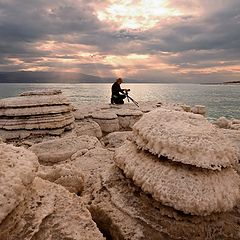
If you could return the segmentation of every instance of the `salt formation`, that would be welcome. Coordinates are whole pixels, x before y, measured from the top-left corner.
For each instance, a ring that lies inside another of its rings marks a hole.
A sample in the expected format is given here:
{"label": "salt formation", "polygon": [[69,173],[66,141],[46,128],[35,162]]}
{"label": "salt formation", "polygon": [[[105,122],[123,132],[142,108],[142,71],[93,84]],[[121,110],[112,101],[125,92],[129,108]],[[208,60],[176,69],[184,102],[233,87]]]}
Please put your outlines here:
{"label": "salt formation", "polygon": [[238,119],[228,119],[224,117],[221,117],[215,121],[214,124],[220,128],[235,130],[240,130],[240,120]]}
{"label": "salt formation", "polygon": [[54,140],[42,142],[43,143],[36,144],[29,148],[29,149],[37,155],[40,162],[40,163],[49,165],[61,162],[67,160],[68,160],[75,154],[80,151],[80,152],[83,150],[87,150],[86,151],[95,147],[101,145],[97,138],[85,135],[86,136],[82,136],[76,137],[74,136],[62,138]]}
{"label": "salt formation", "polygon": [[[237,152],[232,143],[202,116],[184,112],[165,110],[167,109],[157,109],[143,116],[134,126],[134,138],[136,145],[132,143],[128,143],[116,150],[115,162],[124,172],[126,176],[132,179],[136,185],[140,186],[144,192],[150,193],[154,199],[166,205],[174,208],[183,212],[195,215],[208,215],[214,212],[223,212],[231,210],[237,203],[240,197],[239,186],[240,182],[239,177],[236,172],[232,169],[232,164],[236,163],[237,159]],[[148,151],[148,154],[138,149],[138,148]]]}
{"label": "salt formation", "polygon": [[152,155],[138,150],[135,144],[128,142],[123,146],[116,150],[116,163],[124,172],[127,177],[132,178],[135,184],[141,187],[143,191],[152,195],[154,199],[155,199],[163,204],[170,206],[178,210],[196,215],[207,215],[213,212],[221,212],[231,210],[236,204],[239,197],[239,178],[235,171],[231,168],[227,168],[220,171],[216,171],[204,170],[200,168],[191,168],[188,166],[179,166],[170,162],[159,159]]}
{"label": "salt formation", "polygon": [[22,201],[26,193],[26,189],[32,182],[35,176],[38,167],[38,163],[36,155],[28,151],[23,148],[16,148],[11,145],[7,145],[3,143],[0,143],[0,191],[0,224],[6,216]]}
{"label": "salt formation", "polygon": [[43,135],[61,135],[65,130],[69,130],[73,128],[74,118],[72,112],[72,107],[68,99],[62,95],[60,91],[54,90],[56,91],[44,91],[28,92],[24,93],[19,97],[8,98],[0,100],[0,133],[1,137],[5,140],[14,139],[21,138],[19,139],[30,137],[28,136]]}
{"label": "salt formation", "polygon": [[63,186],[64,187],[69,191],[73,193],[75,193],[79,195],[82,191],[84,186],[84,178],[83,174],[80,170],[75,168],[69,164],[61,164],[52,167],[42,166],[40,168],[37,175],[43,179],[50,181]]}
{"label": "salt formation", "polygon": [[229,139],[227,138],[205,118],[203,116],[190,113],[161,109],[157,109],[143,116],[141,120],[135,124],[133,131],[136,138],[136,143],[138,147],[149,151],[154,154],[164,156],[174,161],[214,170],[229,166],[237,161],[236,150]]}
{"label": "salt formation", "polygon": [[191,108],[191,112],[196,113],[194,114],[198,114],[205,115],[206,113],[206,107],[201,105],[195,105],[195,106]]}
{"label": "salt formation", "polygon": [[136,110],[124,109],[120,109],[122,110],[118,110],[116,113],[118,117],[120,128],[120,130],[131,130],[134,124],[142,117],[143,113],[140,111]]}
{"label": "salt formation", "polygon": [[85,135],[92,136],[99,138],[103,137],[102,136],[102,131],[98,123],[97,123],[91,119],[83,119],[81,120],[76,120],[75,125],[75,127],[73,131],[77,136]]}
{"label": "salt formation", "polygon": [[102,132],[107,133],[108,133],[120,130],[119,129],[119,123],[118,118],[116,114],[109,111],[98,111],[100,112],[93,113],[92,116],[93,120],[99,124],[102,130]]}
{"label": "salt formation", "polygon": [[72,194],[62,187],[48,181],[43,180],[39,178],[35,178],[35,179],[29,188],[24,200],[20,202],[12,212],[4,219],[0,225],[0,239],[16,240],[19,239],[23,240],[27,239],[36,240],[57,239],[62,240],[68,239],[69,240],[80,240],[84,239],[103,240],[103,236],[97,228],[96,224],[92,221],[90,213],[75,194]]}

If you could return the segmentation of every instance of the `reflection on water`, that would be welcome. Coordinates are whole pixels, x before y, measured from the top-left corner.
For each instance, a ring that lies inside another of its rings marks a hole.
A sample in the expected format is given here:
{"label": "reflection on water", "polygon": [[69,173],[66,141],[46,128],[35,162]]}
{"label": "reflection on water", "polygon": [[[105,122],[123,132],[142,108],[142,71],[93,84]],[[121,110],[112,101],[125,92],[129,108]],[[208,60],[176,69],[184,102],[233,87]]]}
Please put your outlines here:
{"label": "reflection on water", "polygon": [[[138,101],[163,101],[183,103],[191,105],[199,104],[207,106],[210,118],[216,118],[221,116],[240,118],[240,85],[208,85],[186,84],[122,84],[122,88],[131,88],[130,96],[131,96]],[[0,98],[15,96],[24,91],[34,90],[46,88],[49,89],[60,89],[75,102],[109,102],[111,91],[111,84],[0,84]]]}

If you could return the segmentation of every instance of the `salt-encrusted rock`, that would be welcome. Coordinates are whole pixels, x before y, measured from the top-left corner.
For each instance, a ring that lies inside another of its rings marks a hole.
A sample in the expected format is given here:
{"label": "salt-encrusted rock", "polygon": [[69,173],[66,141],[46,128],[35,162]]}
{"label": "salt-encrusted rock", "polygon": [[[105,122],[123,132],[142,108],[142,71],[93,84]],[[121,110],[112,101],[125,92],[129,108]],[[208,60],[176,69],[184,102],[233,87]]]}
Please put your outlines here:
{"label": "salt-encrusted rock", "polygon": [[74,194],[69,193],[66,189],[56,184],[43,180],[40,178],[36,178],[30,187],[28,193],[25,198],[4,220],[0,226],[0,239],[15,240],[25,240],[29,239],[34,240],[82,240],[87,240],[91,239],[96,240],[103,240],[104,238],[93,221],[89,212],[78,197]]}
{"label": "salt-encrusted rock", "polygon": [[193,114],[198,114],[205,115],[206,113],[206,107],[201,105],[195,105],[192,109],[191,107],[191,112],[195,113]]}
{"label": "salt-encrusted rock", "polygon": [[22,140],[20,139],[36,137],[38,135],[61,135],[64,131],[68,131],[72,129],[74,121],[75,120],[72,112],[73,108],[69,101],[66,97],[61,94],[61,91],[56,90],[50,91],[44,90],[42,91],[26,92],[19,97],[2,99],[0,101],[0,133],[2,137],[5,141],[9,141],[15,139],[19,139],[20,142]]}
{"label": "salt-encrusted rock", "polygon": [[116,150],[115,163],[123,170],[127,177],[132,178],[135,184],[143,189],[144,192],[149,193],[153,196],[153,198],[165,205],[170,206],[178,210],[195,215],[208,215],[214,212],[225,212],[231,210],[237,203],[240,198],[240,190],[239,192],[240,180],[238,174],[231,168],[224,169],[220,171],[213,171],[205,169],[195,168],[180,164],[172,163],[169,161],[160,160],[150,154],[137,149],[137,147],[132,142],[127,142],[126,144]]}
{"label": "salt-encrusted rock", "polygon": [[107,148],[115,148],[119,147],[127,140],[131,140],[132,138],[132,131],[125,131],[121,132],[116,132],[110,133],[102,138],[101,140]]}
{"label": "salt-encrusted rock", "polygon": [[99,124],[94,121],[90,119],[83,119],[85,120],[78,121],[75,123],[75,127],[73,132],[76,133],[77,136],[85,135],[94,136],[98,138],[101,138],[102,136],[102,131],[99,125]]}
{"label": "salt-encrusted rock", "polygon": [[68,137],[36,144],[29,148],[32,151],[37,155],[40,162],[46,164],[52,164],[60,162],[65,160],[70,159],[73,154],[82,149],[88,149],[88,150],[101,145],[97,138],[85,135],[84,136],[74,137]]}
{"label": "salt-encrusted rock", "polygon": [[230,121],[224,117],[220,117],[215,123],[219,128],[229,128],[230,126]]}
{"label": "salt-encrusted rock", "polygon": [[73,108],[71,105],[55,105],[53,106],[36,106],[32,107],[14,108],[0,108],[0,116],[15,117],[29,116],[53,114],[66,113],[71,112]]}
{"label": "salt-encrusted rock", "polygon": [[62,128],[71,124],[74,122],[74,118],[71,112],[67,113],[57,114],[44,115],[27,117],[18,117],[14,119],[4,118],[6,117],[0,118],[0,129],[9,130],[19,130],[23,129],[28,130],[34,130],[34,129],[38,130],[49,129],[53,129]]}
{"label": "salt-encrusted rock", "polygon": [[62,93],[62,91],[60,90],[43,90],[45,89],[41,90],[31,91],[24,92],[18,95],[21,96],[31,96],[35,95],[33,96],[37,95],[39,96],[40,95],[57,95]]}
{"label": "salt-encrusted rock", "polygon": [[118,117],[120,128],[120,130],[131,130],[134,124],[142,117],[143,113],[140,111],[136,110],[124,109],[120,109],[122,110],[118,110],[116,113]]}
{"label": "salt-encrusted rock", "polygon": [[11,145],[7,145],[3,143],[0,143],[0,224],[6,216],[18,205],[20,201],[22,201],[26,192],[26,188],[31,184],[33,180],[36,175],[36,172],[38,167],[38,163],[37,156],[33,153],[23,148],[18,148]]}
{"label": "salt-encrusted rock", "polygon": [[160,156],[164,156],[174,161],[214,170],[230,166],[237,161],[237,152],[231,141],[222,134],[215,126],[210,123],[203,116],[191,113],[177,111],[173,111],[159,108],[143,116],[134,126],[133,131],[136,143],[138,147]]}
{"label": "salt-encrusted rock", "polygon": [[48,96],[42,95],[37,96],[33,95],[29,95],[31,96],[26,96],[16,97],[1,99],[0,102],[0,108],[20,108],[25,107],[44,106],[63,105],[69,105],[70,103],[69,99],[67,97],[60,95],[46,95]]}
{"label": "salt-encrusted rock", "polygon": [[240,204],[230,212],[218,214],[213,214],[209,216],[193,216],[163,205],[155,200],[148,194],[146,194],[133,184],[133,181],[124,177],[120,169],[115,166],[110,168],[106,167],[104,172],[101,172],[101,180],[99,184],[95,186],[95,190],[89,208],[94,220],[101,228],[105,232],[113,239],[150,240],[182,239],[201,240],[205,239],[212,240],[220,239],[223,240],[240,240],[240,228],[239,224],[240,218]]}
{"label": "salt-encrusted rock", "polygon": [[102,132],[107,133],[114,132],[119,130],[119,123],[118,118],[116,114],[108,111],[98,111],[100,112],[93,113],[92,116],[93,120],[99,124],[101,128]]}
{"label": "salt-encrusted rock", "polygon": [[82,171],[79,169],[75,168],[69,164],[59,164],[61,165],[51,166],[53,167],[45,166],[41,166],[37,174],[37,175],[43,179],[50,181],[63,186],[64,187],[69,191],[73,193],[75,193],[79,195],[82,191],[84,186],[84,177]]}

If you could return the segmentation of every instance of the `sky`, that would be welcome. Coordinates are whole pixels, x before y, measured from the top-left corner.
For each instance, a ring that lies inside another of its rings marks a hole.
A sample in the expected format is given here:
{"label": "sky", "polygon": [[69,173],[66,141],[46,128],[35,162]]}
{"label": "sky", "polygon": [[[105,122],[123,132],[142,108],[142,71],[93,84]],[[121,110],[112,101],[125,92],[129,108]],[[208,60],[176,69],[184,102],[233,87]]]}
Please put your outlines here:
{"label": "sky", "polygon": [[0,0],[0,71],[43,71],[78,72],[105,77],[120,77],[140,80],[146,82],[216,82],[240,80],[240,0],[120,0],[116,1],[108,0]]}

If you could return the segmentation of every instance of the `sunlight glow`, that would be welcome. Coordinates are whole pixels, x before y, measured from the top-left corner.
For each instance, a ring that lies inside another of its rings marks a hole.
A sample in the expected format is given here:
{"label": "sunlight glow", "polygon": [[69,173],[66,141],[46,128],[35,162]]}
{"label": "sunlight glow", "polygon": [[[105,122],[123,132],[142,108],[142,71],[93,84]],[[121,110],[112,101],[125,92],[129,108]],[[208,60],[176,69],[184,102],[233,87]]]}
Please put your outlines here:
{"label": "sunlight glow", "polygon": [[152,28],[158,24],[162,19],[169,17],[178,16],[182,14],[178,9],[169,8],[168,4],[168,0],[154,0],[124,1],[122,0],[117,3],[111,3],[105,8],[97,11],[97,16],[100,21],[104,21],[114,23],[120,27],[120,28],[124,28],[138,30],[136,29],[146,30]]}

